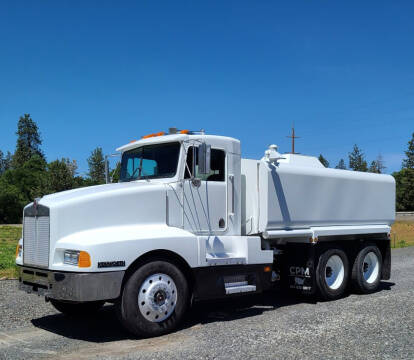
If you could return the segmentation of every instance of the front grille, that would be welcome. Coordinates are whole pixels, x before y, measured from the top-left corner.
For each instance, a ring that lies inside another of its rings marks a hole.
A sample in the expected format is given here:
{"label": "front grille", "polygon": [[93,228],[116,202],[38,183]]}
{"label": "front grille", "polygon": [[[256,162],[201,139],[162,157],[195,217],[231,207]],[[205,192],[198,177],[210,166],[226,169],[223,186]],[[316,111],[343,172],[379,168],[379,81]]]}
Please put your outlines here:
{"label": "front grille", "polygon": [[26,265],[42,267],[48,267],[49,263],[49,253],[50,231],[50,218],[48,214],[48,208],[47,210],[43,207],[42,211],[35,210],[30,208],[25,208],[25,213],[23,225],[23,263]]}

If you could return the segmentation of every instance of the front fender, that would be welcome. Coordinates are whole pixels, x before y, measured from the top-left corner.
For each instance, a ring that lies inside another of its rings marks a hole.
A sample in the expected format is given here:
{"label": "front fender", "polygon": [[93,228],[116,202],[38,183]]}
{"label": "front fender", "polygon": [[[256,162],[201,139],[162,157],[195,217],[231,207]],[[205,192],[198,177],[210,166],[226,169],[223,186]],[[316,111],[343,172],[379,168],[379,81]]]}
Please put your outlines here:
{"label": "front fender", "polygon": [[[84,231],[72,234],[57,241],[53,250],[53,261],[50,267],[51,270],[88,272],[117,271],[127,269],[137,258],[146,253],[155,250],[166,250],[171,251],[179,255],[187,262],[190,267],[195,267],[200,266],[198,253],[199,249],[197,237],[185,230],[165,225],[136,225],[114,226]],[[71,265],[63,264],[63,254],[66,249],[85,251],[90,254],[92,265],[88,268],[81,268]],[[108,263],[114,263],[114,266],[108,266]],[[104,268],[100,263],[106,263]]]}

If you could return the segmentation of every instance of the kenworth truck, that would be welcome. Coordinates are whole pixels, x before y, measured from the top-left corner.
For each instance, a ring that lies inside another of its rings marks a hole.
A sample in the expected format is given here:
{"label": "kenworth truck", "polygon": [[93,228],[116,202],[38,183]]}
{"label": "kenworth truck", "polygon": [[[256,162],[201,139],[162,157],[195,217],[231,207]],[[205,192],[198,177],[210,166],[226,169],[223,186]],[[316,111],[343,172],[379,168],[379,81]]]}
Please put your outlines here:
{"label": "kenworth truck", "polygon": [[390,227],[395,217],[395,182],[392,176],[326,168],[314,157],[295,154],[280,154],[272,144],[259,161],[241,158],[240,142],[233,138],[171,128],[168,134],[156,133],[131,142],[117,149],[121,155],[120,182],[70,190],[42,197],[24,207],[23,234],[16,251],[16,262],[19,267],[19,287],[27,292],[44,296],[58,310],[67,315],[87,314],[97,310],[106,302],[114,303],[121,322],[130,331],[139,336],[155,336],[172,331],[180,322],[190,304],[197,300],[244,296],[275,288],[274,294],[288,289],[328,300],[339,299],[348,288],[363,293],[373,292],[379,287],[380,279],[390,279]]}

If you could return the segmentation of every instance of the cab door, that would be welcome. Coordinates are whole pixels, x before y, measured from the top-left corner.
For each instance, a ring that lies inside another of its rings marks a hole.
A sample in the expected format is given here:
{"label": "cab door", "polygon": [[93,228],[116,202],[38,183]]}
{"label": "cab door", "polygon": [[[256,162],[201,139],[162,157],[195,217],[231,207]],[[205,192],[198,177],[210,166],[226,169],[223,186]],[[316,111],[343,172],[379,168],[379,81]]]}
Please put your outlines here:
{"label": "cab door", "polygon": [[[187,148],[186,163],[183,190],[183,220],[184,228],[196,234],[219,234],[225,232],[227,228],[227,188],[226,165],[226,154],[224,150],[211,148],[211,162],[210,166],[211,170],[208,174],[198,174],[198,155],[197,147],[191,146]],[[191,172],[195,168],[195,173],[192,180]],[[195,159],[195,167],[192,166]]]}

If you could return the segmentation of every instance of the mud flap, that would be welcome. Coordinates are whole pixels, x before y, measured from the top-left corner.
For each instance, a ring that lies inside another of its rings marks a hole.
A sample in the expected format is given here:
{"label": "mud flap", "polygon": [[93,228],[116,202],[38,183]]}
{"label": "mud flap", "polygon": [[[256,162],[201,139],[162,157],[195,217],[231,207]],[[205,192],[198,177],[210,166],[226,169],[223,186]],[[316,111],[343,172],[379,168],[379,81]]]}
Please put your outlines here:
{"label": "mud flap", "polygon": [[314,244],[297,244],[288,244],[286,254],[284,273],[286,276],[288,288],[303,294],[313,294],[316,289],[315,272],[316,264],[315,257],[316,253]]}
{"label": "mud flap", "polygon": [[383,260],[382,272],[381,276],[381,280],[389,280],[391,276],[391,244],[390,240],[386,241],[382,241],[381,244],[382,245],[380,248],[382,252]]}

